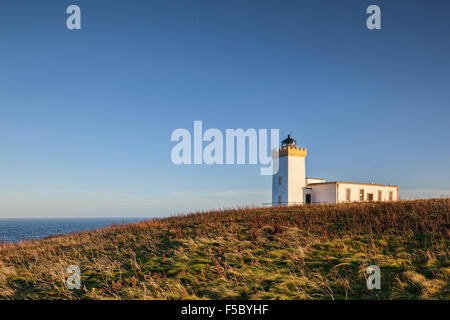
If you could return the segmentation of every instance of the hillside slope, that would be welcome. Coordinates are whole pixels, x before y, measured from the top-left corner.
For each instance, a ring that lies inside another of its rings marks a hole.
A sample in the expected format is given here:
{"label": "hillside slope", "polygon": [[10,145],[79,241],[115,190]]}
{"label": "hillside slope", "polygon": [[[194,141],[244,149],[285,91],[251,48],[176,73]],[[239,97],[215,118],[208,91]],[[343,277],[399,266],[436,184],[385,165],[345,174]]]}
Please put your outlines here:
{"label": "hillside slope", "polygon": [[[0,247],[0,298],[7,299],[258,299],[450,299],[449,279],[450,275],[449,245],[450,199],[437,199],[383,203],[365,203],[229,210],[194,214],[150,221],[12,245],[5,244]],[[381,268],[381,290],[367,291],[365,268],[374,263]],[[66,286],[66,270],[69,265],[78,265],[81,270],[82,290],[68,290]]]}

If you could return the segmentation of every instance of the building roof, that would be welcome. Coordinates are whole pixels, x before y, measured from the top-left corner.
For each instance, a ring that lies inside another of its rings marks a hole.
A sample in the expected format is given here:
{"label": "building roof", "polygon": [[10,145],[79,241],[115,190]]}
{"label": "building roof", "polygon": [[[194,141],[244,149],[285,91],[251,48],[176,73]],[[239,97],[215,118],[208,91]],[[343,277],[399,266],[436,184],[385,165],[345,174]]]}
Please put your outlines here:
{"label": "building roof", "polygon": [[365,183],[358,183],[350,182],[338,181],[335,181],[331,182],[315,183],[311,183],[307,185],[310,186],[320,185],[331,184],[347,184],[362,185],[369,186],[384,187],[388,187],[399,188],[399,186],[391,185],[384,185]]}

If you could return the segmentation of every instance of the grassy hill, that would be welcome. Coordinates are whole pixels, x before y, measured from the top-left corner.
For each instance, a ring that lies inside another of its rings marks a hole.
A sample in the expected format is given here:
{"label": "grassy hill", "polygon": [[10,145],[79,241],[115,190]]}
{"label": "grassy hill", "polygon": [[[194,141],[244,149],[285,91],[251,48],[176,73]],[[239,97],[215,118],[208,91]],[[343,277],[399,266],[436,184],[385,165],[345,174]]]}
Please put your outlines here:
{"label": "grassy hill", "polygon": [[[450,275],[449,245],[450,199],[384,202],[268,208],[257,208],[217,211],[155,220],[17,244],[3,244],[0,248],[0,298],[5,299],[415,299],[450,299],[449,279]],[[367,291],[365,270],[371,263],[381,267],[381,290]],[[66,287],[66,270],[69,265],[79,265],[81,270],[82,289],[69,291]]]}

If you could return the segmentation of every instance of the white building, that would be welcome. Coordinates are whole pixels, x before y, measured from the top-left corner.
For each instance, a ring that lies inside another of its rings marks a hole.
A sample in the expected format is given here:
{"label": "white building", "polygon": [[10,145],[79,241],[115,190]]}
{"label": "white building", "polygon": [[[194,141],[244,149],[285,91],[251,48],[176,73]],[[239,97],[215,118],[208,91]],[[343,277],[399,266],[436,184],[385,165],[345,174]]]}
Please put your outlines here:
{"label": "white building", "polygon": [[296,141],[288,135],[287,139],[283,140],[281,148],[273,152],[274,162],[278,162],[278,172],[273,175],[272,190],[272,205],[290,205],[320,203],[334,203],[364,201],[394,201],[398,200],[398,186],[357,183],[337,181],[331,182],[327,182],[323,179],[306,177],[305,160],[307,153],[306,148],[296,147]]}

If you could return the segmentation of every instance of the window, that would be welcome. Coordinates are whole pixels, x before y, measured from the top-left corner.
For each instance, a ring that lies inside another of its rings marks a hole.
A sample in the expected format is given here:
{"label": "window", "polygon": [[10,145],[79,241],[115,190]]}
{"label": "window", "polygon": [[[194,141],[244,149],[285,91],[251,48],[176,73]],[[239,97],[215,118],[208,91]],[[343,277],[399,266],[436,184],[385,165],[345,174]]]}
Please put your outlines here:
{"label": "window", "polygon": [[281,205],[282,201],[282,196],[280,195],[278,195],[278,204]]}
{"label": "window", "polygon": [[278,185],[281,185],[282,183],[282,176],[278,176]]}
{"label": "window", "polygon": [[360,189],[360,199],[358,200],[363,201],[364,201],[364,189]]}
{"label": "window", "polygon": [[346,188],[346,198],[345,198],[347,202],[350,202],[351,200],[351,190],[350,188]]}
{"label": "window", "polygon": [[383,200],[382,197],[382,192],[380,189],[378,192],[378,201],[382,201]]}
{"label": "window", "polygon": [[392,201],[393,199],[393,192],[391,191],[389,191],[389,201]]}
{"label": "window", "polygon": [[374,199],[373,194],[374,193],[368,193],[367,196],[367,200],[369,201],[373,201],[373,197]]}

